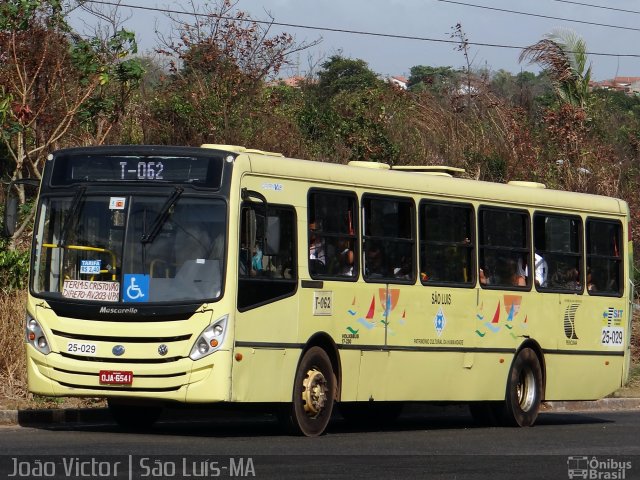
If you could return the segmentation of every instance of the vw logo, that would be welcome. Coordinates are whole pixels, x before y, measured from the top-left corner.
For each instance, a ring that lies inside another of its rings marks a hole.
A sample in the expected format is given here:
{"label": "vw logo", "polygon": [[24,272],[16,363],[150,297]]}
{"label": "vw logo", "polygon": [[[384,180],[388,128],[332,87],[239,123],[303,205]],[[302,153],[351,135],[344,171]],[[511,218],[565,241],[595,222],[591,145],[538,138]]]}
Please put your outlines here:
{"label": "vw logo", "polygon": [[165,344],[161,344],[158,348],[158,353],[162,356],[166,355],[168,352],[168,348]]}
{"label": "vw logo", "polygon": [[113,347],[112,352],[115,356],[120,356],[124,354],[125,352],[125,347],[122,345],[117,345]]}

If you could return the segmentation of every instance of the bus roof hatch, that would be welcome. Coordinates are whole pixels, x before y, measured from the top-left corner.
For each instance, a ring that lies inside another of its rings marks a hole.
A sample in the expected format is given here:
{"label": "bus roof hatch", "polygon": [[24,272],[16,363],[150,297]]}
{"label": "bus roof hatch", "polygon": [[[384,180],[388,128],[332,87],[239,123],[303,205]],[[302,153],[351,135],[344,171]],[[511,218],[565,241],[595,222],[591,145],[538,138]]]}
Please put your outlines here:
{"label": "bus roof hatch", "polygon": [[202,144],[200,148],[205,148],[214,149],[236,153],[241,154],[241,153],[258,154],[264,155],[271,156],[283,157],[284,155],[280,153],[274,152],[270,152],[257,149],[249,149],[245,147],[241,146],[234,145],[214,144]]}
{"label": "bus roof hatch", "polygon": [[465,169],[456,167],[441,165],[432,165],[430,166],[393,166],[391,170],[396,170],[409,172],[422,173],[433,175],[446,176],[457,176],[465,173]]}

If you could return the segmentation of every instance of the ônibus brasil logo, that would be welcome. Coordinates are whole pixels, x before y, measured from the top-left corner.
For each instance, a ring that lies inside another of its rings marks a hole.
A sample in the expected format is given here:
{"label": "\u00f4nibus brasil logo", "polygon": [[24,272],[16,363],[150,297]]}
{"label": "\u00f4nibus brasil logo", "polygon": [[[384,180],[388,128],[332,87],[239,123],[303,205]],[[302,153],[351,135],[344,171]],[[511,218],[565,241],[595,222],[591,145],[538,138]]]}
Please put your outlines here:
{"label": "\u00f4nibus brasil logo", "polygon": [[590,458],[587,456],[569,456],[567,461],[568,473],[568,478],[572,480],[577,478],[587,480],[625,480],[627,477],[627,471],[632,468],[632,462],[628,461],[611,458],[598,458],[594,456]]}

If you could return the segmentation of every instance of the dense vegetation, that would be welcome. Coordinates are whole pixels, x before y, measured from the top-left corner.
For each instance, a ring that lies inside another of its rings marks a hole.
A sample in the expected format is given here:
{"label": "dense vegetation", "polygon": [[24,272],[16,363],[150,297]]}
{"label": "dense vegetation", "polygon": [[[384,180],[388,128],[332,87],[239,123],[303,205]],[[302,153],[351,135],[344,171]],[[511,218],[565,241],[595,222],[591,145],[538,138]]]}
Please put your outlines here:
{"label": "dense vegetation", "polygon": [[[543,66],[542,73],[476,70],[470,61],[470,48],[460,25],[454,26],[452,36],[460,41],[457,54],[466,58],[466,68],[422,65],[410,66],[409,89],[400,89],[378,77],[363,60],[331,56],[294,87],[274,80],[308,44],[298,44],[290,34],[273,35],[267,26],[253,22],[230,0],[208,4],[210,16],[193,17],[193,24],[175,19],[173,36],[158,39],[156,57],[138,57],[134,32],[120,28],[117,10],[106,11],[70,0],[5,0],[0,6],[0,172],[4,179],[39,176],[47,154],[53,149],[69,146],[132,143],[198,145],[202,143],[237,144],[320,161],[344,163],[350,160],[370,160],[402,165],[445,164],[464,168],[472,178],[502,182],[517,178],[542,182],[554,188],[622,197],[632,205],[634,239],[640,235],[638,184],[640,149],[640,99],[620,92],[588,90],[590,71],[581,39],[556,31],[522,52],[521,60]],[[22,286],[26,265],[24,249],[30,228],[29,196],[23,193],[25,222],[10,242],[0,245],[1,286],[5,291]],[[71,8],[91,9],[102,24],[92,37],[81,36],[69,26],[68,15]]]}

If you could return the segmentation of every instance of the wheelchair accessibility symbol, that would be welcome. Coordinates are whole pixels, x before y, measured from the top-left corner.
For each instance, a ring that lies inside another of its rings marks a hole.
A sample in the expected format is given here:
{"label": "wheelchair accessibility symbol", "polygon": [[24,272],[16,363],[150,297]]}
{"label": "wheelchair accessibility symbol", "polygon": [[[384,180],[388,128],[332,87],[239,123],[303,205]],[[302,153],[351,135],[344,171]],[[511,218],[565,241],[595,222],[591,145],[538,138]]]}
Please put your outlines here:
{"label": "wheelchair accessibility symbol", "polygon": [[149,284],[149,276],[140,274],[124,274],[123,302],[148,302]]}

